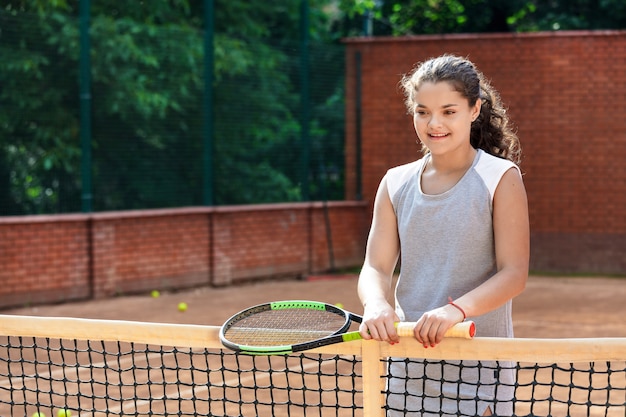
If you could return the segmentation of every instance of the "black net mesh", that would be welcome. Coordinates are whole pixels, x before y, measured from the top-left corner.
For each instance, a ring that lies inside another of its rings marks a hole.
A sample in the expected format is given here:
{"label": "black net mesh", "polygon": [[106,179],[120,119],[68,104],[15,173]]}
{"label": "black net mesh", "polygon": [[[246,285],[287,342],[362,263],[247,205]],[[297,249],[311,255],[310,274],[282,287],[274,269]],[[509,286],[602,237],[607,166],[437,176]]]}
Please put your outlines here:
{"label": "black net mesh", "polygon": [[73,415],[234,416],[347,416],[362,415],[360,362],[350,356],[309,355],[273,356],[246,356],[219,349],[193,349],[147,345],[143,344],[20,337],[1,337],[0,342],[0,416],[30,416],[37,412],[57,417],[59,410],[69,410]]}
{"label": "black net mesh", "polygon": [[[245,355],[218,348],[198,349],[160,346],[136,343],[12,336],[2,336],[0,340],[0,415],[30,416],[37,412],[56,417],[60,410],[69,410],[73,415],[238,416],[378,416],[385,412],[388,416],[482,416],[487,406],[496,415],[525,416],[623,416],[626,411],[626,361],[603,361],[579,363],[539,363],[487,361],[429,361],[404,358],[380,359],[381,375],[364,382],[362,358],[351,355],[311,354],[264,356]],[[382,409],[365,409],[365,385],[386,397]]]}
{"label": "black net mesh", "polygon": [[495,415],[508,416],[622,416],[626,411],[626,361],[573,363],[533,363],[498,361],[432,361],[403,358],[385,359],[388,371],[384,393],[387,399],[386,407],[389,416],[411,415],[428,416],[470,416],[483,415],[487,406]]}

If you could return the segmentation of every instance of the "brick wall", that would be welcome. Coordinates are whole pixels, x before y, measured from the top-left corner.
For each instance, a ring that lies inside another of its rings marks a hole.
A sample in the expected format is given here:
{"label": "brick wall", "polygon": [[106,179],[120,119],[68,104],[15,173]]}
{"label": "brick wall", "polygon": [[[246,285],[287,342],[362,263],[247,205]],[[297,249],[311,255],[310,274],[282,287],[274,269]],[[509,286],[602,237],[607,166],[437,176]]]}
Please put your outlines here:
{"label": "brick wall", "polygon": [[28,217],[0,218],[0,283],[0,306],[10,306],[27,303],[34,304],[59,301],[66,299],[78,299],[88,297],[90,293],[88,285],[89,266],[87,222],[79,216],[28,216]]}
{"label": "brick wall", "polygon": [[398,83],[402,74],[409,72],[415,63],[443,53],[452,53],[470,57],[500,92],[521,139],[523,148],[522,168],[529,199],[531,227],[531,268],[542,271],[607,273],[626,274],[626,31],[586,31],[519,34],[423,36],[406,38],[360,38],[347,40],[347,91],[346,104],[347,199],[357,195],[356,168],[357,131],[355,127],[356,111],[357,53],[361,61],[361,107],[362,191],[365,201],[372,201],[378,183],[387,168],[413,160],[421,156],[410,116],[406,113]]}
{"label": "brick wall", "polygon": [[626,274],[626,31],[484,35],[457,35],[347,40],[346,129],[346,198],[357,199],[357,195],[356,54],[360,53],[362,89],[361,126],[362,201],[279,205],[179,209],[48,216],[0,217],[0,307],[105,297],[117,294],[202,285],[225,285],[242,280],[303,275],[339,268],[359,266],[362,260],[376,186],[388,167],[412,161],[420,156],[410,116],[406,114],[398,84],[401,74],[409,72],[414,63],[445,52],[463,55],[473,60],[499,90],[521,137],[524,153],[522,168],[529,197],[531,224],[531,269],[542,271]]}
{"label": "brick wall", "polygon": [[358,202],[331,202],[326,205],[319,203],[285,204],[206,208],[192,208],[46,216],[0,217],[0,308],[5,307],[107,297],[117,294],[147,292],[153,289],[178,289],[200,285],[226,285],[243,280],[288,276],[295,277],[341,268],[358,266],[362,262],[367,229],[369,221],[365,204]]}

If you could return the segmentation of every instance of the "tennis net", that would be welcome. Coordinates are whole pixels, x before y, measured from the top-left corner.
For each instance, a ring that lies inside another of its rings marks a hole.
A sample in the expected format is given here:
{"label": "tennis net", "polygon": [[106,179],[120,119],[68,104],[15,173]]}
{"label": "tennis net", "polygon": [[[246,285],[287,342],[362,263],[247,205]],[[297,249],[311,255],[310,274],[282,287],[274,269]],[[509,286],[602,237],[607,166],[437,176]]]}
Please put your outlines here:
{"label": "tennis net", "polygon": [[[477,415],[445,412],[448,403],[465,401],[457,396],[418,394],[408,388],[414,382],[430,381],[445,387],[471,372],[514,375],[512,379],[498,381],[497,388],[509,390],[515,416],[626,416],[626,338],[582,339],[511,339],[477,338],[473,340],[448,339],[433,349],[423,349],[413,338],[405,338],[396,345],[367,341],[354,341],[287,356],[247,356],[223,349],[218,338],[219,327],[123,321],[15,316],[0,316],[0,416],[31,416],[36,412],[52,417],[64,410],[71,410],[71,416],[321,416],[382,416],[396,412],[417,417],[426,409],[438,410],[423,415]],[[425,367],[440,370],[415,377],[413,368]],[[390,376],[388,370],[395,367],[401,370]],[[476,391],[490,388],[476,383]]]}

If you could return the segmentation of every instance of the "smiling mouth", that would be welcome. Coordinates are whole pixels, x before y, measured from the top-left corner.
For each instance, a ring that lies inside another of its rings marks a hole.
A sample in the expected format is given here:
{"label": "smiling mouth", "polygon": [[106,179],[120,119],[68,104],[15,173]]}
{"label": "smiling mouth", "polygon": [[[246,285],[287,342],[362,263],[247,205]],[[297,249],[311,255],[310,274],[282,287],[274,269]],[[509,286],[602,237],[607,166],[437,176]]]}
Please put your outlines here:
{"label": "smiling mouth", "polygon": [[434,139],[439,139],[444,138],[450,135],[447,133],[430,133],[429,136],[430,137]]}

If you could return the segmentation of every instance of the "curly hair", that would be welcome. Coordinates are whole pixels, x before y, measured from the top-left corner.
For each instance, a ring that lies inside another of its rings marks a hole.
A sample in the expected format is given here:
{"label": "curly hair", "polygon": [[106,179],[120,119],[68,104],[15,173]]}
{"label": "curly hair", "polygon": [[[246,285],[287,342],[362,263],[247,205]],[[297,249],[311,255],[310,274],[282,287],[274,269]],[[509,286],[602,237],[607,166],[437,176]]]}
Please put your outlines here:
{"label": "curly hair", "polygon": [[[470,142],[473,147],[484,151],[495,156],[508,159],[519,165],[521,157],[521,150],[519,139],[509,125],[509,118],[497,92],[473,63],[464,58],[446,54],[423,62],[411,72],[403,76],[400,83],[405,95],[405,104],[409,113],[413,114],[415,108],[414,95],[424,83],[448,82],[454,89],[467,99],[470,106],[474,106],[479,98],[482,102],[479,117],[471,124],[470,137]],[[425,153],[430,151],[424,146]]]}

